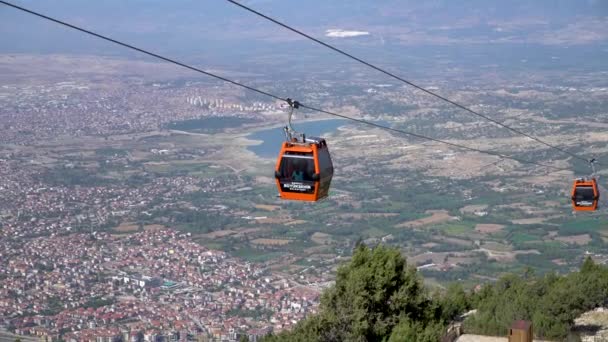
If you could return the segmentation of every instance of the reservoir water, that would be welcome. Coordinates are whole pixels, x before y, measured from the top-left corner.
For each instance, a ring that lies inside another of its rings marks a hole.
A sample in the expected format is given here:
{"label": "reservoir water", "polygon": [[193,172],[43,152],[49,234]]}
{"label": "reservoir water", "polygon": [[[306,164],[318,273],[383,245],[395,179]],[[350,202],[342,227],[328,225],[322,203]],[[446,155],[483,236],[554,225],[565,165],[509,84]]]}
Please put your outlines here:
{"label": "reservoir water", "polygon": [[[264,141],[261,145],[250,146],[248,149],[257,154],[258,156],[266,158],[276,158],[279,152],[281,144],[285,141],[285,136],[282,127],[276,127],[274,128],[266,129],[248,135],[249,139]],[[297,123],[292,127],[299,132],[303,132],[310,136],[322,137],[327,134],[336,131],[341,126],[348,124],[348,121],[343,119],[333,119],[329,120],[325,120]],[[331,142],[328,143],[331,149]]]}

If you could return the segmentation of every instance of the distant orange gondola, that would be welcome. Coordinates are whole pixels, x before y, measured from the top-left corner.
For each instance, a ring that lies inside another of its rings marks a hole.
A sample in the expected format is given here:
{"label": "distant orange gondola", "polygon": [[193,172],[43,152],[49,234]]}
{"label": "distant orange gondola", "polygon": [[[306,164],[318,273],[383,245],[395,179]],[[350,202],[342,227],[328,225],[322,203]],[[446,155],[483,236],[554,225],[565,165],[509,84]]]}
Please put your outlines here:
{"label": "distant orange gondola", "polygon": [[288,125],[284,128],[286,140],[283,144],[275,166],[275,178],[280,197],[287,200],[308,201],[316,202],[328,196],[329,190],[334,169],[326,141],[322,138],[306,136],[293,130],[291,126],[291,120],[294,109],[299,108],[299,102],[286,99],[291,108],[288,118]]}
{"label": "distant orange gondola", "polygon": [[575,180],[572,188],[571,197],[573,208],[573,210],[578,211],[593,211],[597,210],[600,195],[597,184],[596,179],[594,178],[588,179],[580,178]]}

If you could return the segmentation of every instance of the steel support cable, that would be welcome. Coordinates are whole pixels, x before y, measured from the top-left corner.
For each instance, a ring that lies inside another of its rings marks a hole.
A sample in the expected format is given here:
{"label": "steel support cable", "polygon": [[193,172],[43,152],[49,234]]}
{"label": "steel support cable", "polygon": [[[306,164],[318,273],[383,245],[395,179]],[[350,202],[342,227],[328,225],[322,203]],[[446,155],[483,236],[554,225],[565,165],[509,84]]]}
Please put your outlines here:
{"label": "steel support cable", "polygon": [[[33,15],[56,23],[95,37],[142,53],[205,75],[210,77],[215,78],[271,98],[289,103],[291,100],[273,94],[215,74],[189,65],[134,46],[71,24],[13,4],[2,0],[0,0],[0,3]],[[553,172],[572,171],[568,168],[561,168],[533,161],[523,159],[507,155],[501,153],[474,148],[406,131],[379,124],[361,119],[354,118],[344,115],[313,107],[300,103],[300,107],[328,115],[345,119],[362,124],[410,136],[435,142],[462,149],[503,158],[513,160],[523,164],[529,164],[554,169]]]}
{"label": "steel support cable", "polygon": [[[225,0],[231,3],[254,14],[278,25],[301,36],[313,41],[336,52],[367,66],[404,83],[421,91],[459,108],[474,115],[482,118],[513,132],[526,137],[574,158],[590,163],[590,159],[579,156],[562,148],[546,142],[536,137],[505,124],[488,116],[473,110],[444,96],[427,89],[397,75],[342,50],[288,25],[260,12],[253,9],[234,0]],[[602,165],[600,163],[595,164]]]}
{"label": "steel support cable", "polygon": [[569,168],[561,168],[537,162],[531,161],[492,151],[479,149],[446,141],[407,131],[382,125],[366,120],[354,118],[344,115],[313,107],[300,103],[300,107],[329,115],[346,119],[355,122],[398,133],[443,144],[454,147],[470,151],[512,160],[525,164],[530,164],[554,169],[554,172],[571,171]]}
{"label": "steel support cable", "polygon": [[180,66],[206,75],[250,90],[266,96],[285,101],[286,100],[269,93],[243,84],[198,68],[186,64],[160,55],[134,46],[85,29],[68,23],[16,5],[2,0],[0,0],[0,3],[42,18],[62,25],[93,36],[101,39],[145,54]]}

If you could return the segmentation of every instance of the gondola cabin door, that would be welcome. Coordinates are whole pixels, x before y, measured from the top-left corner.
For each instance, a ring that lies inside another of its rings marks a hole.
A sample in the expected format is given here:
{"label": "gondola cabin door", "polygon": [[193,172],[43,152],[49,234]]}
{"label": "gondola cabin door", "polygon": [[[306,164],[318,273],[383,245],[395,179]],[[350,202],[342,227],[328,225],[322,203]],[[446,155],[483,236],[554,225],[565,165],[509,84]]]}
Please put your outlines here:
{"label": "gondola cabin door", "polygon": [[325,140],[321,138],[309,138],[305,143],[293,142],[284,142],[275,167],[275,175],[277,187],[281,198],[286,200],[309,201],[317,201],[328,196],[329,189],[333,172],[333,166]]}

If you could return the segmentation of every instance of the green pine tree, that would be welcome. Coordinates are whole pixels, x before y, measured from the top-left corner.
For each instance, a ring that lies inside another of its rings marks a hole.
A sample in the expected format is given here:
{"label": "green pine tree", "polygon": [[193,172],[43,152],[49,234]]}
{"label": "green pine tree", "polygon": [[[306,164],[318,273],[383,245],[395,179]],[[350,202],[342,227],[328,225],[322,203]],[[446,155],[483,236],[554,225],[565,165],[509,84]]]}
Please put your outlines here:
{"label": "green pine tree", "polygon": [[414,267],[409,266],[398,249],[381,246],[370,248],[362,244],[358,244],[350,262],[338,269],[335,285],[327,290],[322,296],[319,313],[306,319],[298,324],[293,331],[269,337],[264,341],[287,341],[291,342],[310,341],[385,341],[389,338],[393,341],[400,341],[413,334],[421,336],[419,341],[431,341],[442,334],[444,325],[441,319],[441,308],[431,300]]}

